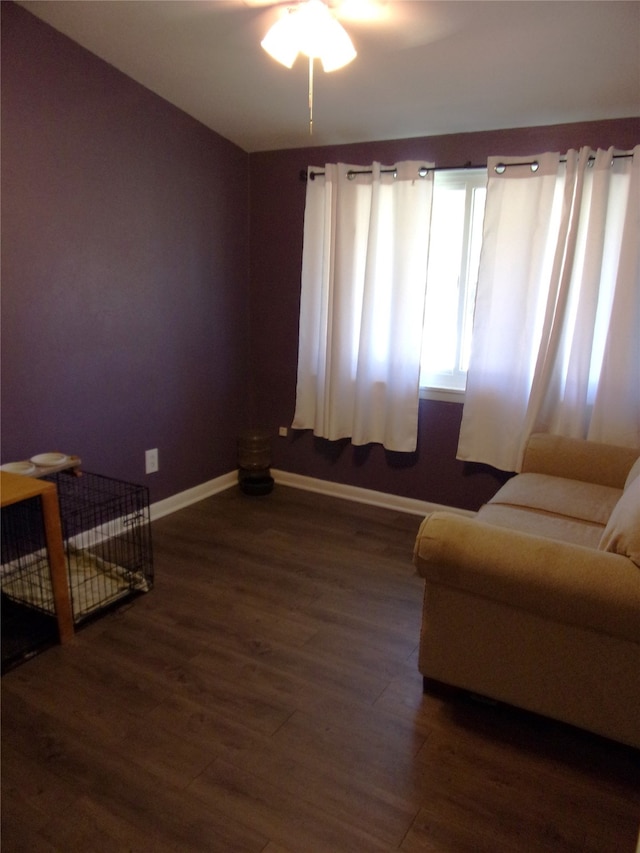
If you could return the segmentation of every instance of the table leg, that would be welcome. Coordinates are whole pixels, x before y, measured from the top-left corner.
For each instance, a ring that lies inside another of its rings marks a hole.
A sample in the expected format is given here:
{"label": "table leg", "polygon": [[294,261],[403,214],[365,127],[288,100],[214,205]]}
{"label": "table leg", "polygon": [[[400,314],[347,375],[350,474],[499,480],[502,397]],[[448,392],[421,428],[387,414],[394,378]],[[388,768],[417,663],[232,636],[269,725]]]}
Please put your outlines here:
{"label": "table leg", "polygon": [[57,495],[57,491],[53,489],[42,493],[41,497],[47,549],[49,560],[53,595],[57,619],[60,642],[63,643],[72,638],[74,634],[74,626],[70,598],[65,556]]}

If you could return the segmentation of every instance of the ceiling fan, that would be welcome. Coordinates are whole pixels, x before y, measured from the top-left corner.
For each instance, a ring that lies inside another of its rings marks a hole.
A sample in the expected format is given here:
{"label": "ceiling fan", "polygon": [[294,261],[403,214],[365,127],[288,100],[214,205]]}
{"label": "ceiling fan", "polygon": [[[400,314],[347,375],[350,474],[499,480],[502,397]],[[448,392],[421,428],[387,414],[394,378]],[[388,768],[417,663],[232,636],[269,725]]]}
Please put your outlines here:
{"label": "ceiling fan", "polygon": [[[385,14],[385,8],[389,5],[389,0],[322,0],[336,17],[346,21],[368,21],[377,19]],[[303,4],[307,0],[240,0],[244,5],[253,8],[280,7],[293,7]]]}
{"label": "ceiling fan", "polygon": [[303,54],[308,58],[309,78],[308,98],[309,112],[309,133],[313,134],[313,103],[314,65],[316,58],[320,61],[325,72],[332,72],[345,66],[355,59],[357,52],[347,31],[337,18],[342,17],[347,20],[370,21],[380,16],[387,0],[290,0],[286,2],[270,0],[243,0],[244,5],[251,7],[271,6],[282,7],[281,14],[262,39],[261,45],[268,54],[287,68],[291,69],[299,54]]}

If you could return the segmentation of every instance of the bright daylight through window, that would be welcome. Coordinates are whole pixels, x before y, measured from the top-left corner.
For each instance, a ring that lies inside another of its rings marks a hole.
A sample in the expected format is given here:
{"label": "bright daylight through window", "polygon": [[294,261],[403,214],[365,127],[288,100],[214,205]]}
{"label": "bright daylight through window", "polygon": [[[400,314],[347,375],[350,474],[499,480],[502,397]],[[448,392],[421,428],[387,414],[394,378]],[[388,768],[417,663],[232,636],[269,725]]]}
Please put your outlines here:
{"label": "bright daylight through window", "polygon": [[425,396],[429,396],[429,390],[464,393],[470,350],[474,307],[482,234],[487,175],[486,169],[472,169],[436,171],[434,182],[423,342],[422,351],[420,385]]}

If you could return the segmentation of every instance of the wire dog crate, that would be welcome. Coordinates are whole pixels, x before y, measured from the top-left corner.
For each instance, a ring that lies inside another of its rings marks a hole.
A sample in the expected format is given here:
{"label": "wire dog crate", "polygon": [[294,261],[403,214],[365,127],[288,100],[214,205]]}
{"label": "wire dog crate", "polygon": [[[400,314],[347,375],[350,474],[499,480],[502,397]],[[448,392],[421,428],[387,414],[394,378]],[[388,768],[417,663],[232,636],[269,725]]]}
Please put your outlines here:
{"label": "wire dog crate", "polygon": [[[74,625],[83,624],[133,596],[149,591],[153,584],[153,571],[148,488],[87,472],[78,477],[60,472],[43,477],[57,486],[66,559],[69,589]],[[2,512],[2,534],[3,670],[17,654],[16,644],[7,633],[21,623],[37,621],[48,628],[52,627],[55,642],[55,610],[39,503],[36,499],[10,508]],[[5,626],[5,612],[12,616],[11,625]],[[27,647],[21,658],[32,656]],[[38,634],[33,643],[43,642]]]}

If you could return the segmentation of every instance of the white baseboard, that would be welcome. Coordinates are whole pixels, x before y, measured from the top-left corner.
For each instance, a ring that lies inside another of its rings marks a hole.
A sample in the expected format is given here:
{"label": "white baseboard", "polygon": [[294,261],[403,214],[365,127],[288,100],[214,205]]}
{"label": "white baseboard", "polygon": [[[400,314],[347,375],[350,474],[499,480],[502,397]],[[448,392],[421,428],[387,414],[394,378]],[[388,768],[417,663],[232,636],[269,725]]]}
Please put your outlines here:
{"label": "white baseboard", "polygon": [[152,521],[182,509],[229,488],[238,483],[238,472],[236,470],[226,474],[152,504],[150,508],[150,515]]}
{"label": "white baseboard", "polygon": [[317,479],[275,469],[271,473],[276,483],[308,491],[324,494],[335,497],[416,515],[423,516],[431,512],[441,510],[471,516],[475,514],[471,511],[410,498],[393,494]]}
{"label": "white baseboard", "polygon": [[[271,475],[276,483],[294,488],[415,515],[423,516],[431,512],[441,510],[469,516],[475,515],[472,511],[358,487],[318,479],[271,468]],[[184,508],[238,484],[238,471],[236,470],[151,505],[150,509],[151,519],[155,520]]]}

